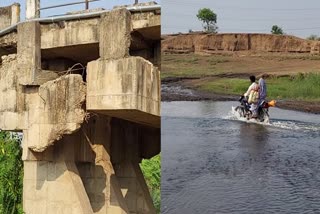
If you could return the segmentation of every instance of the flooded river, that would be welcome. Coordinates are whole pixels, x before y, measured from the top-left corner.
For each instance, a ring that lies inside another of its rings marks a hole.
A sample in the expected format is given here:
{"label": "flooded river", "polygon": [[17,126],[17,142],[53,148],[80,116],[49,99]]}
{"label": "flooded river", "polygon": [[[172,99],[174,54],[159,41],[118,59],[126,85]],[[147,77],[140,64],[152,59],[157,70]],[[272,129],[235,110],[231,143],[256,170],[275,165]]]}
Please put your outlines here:
{"label": "flooded river", "polygon": [[231,107],[236,106],[238,102],[163,102],[162,108],[162,213],[172,214],[223,213],[248,214],[255,213],[259,214],[268,213],[320,213],[320,115],[316,115],[273,108],[270,112],[271,123],[267,125],[237,120],[231,113]]}

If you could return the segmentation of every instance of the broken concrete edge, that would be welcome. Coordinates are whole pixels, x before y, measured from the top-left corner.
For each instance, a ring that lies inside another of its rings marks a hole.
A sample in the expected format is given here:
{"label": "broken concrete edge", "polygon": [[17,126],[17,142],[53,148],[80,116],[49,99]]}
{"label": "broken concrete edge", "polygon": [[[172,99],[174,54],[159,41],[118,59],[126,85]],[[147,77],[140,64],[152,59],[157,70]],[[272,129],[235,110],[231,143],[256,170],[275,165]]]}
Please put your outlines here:
{"label": "broken concrete edge", "polygon": [[[36,142],[32,145],[28,144],[28,148],[35,152],[43,152],[50,146],[61,139],[65,135],[69,135],[74,133],[79,130],[84,122],[87,113],[84,107],[86,99],[86,85],[83,81],[81,75],[77,74],[69,74],[60,77],[54,80],[49,81],[43,84],[39,87],[38,96],[42,101],[44,106],[42,110],[43,111],[39,113],[39,117],[50,118],[69,114],[68,110],[73,112],[71,118],[62,118],[65,120],[58,123],[54,123],[49,127],[50,131],[49,133],[45,129],[44,133],[48,135],[43,137],[48,141],[46,142]],[[58,103],[59,95],[62,97],[62,101],[65,101],[64,105]],[[34,125],[38,125],[40,130],[42,125],[39,118],[38,124],[31,124],[29,128]],[[39,133],[34,133],[40,135],[42,134],[39,130]],[[71,84],[73,88],[69,89]],[[62,87],[65,90],[61,90]],[[71,97],[73,99],[67,99]],[[78,99],[74,99],[75,96]],[[47,111],[51,109],[50,112]],[[51,110],[52,105],[53,107]]]}
{"label": "broken concrete edge", "polygon": [[45,151],[48,147],[52,146],[57,142],[63,138],[63,136],[68,135],[70,135],[78,131],[81,127],[80,123],[79,125],[78,123],[74,129],[65,130],[61,130],[57,131],[56,130],[52,130],[51,133],[53,133],[54,137],[55,138],[50,139],[45,146],[28,146],[29,149],[34,152],[40,153]]}

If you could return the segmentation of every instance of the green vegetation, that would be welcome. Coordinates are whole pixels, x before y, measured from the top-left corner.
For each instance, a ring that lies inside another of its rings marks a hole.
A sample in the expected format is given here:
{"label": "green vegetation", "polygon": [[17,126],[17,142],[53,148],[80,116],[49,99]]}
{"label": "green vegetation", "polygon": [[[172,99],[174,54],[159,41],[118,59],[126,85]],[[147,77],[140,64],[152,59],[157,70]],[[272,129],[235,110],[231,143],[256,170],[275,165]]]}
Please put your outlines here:
{"label": "green vegetation", "polygon": [[316,35],[313,34],[311,35],[310,36],[305,39],[309,39],[308,40],[320,41],[320,37]]}
{"label": "green vegetation", "polygon": [[277,26],[278,25],[273,25],[271,31],[272,34],[281,35],[285,34],[284,33],[281,27]]}
{"label": "green vegetation", "polygon": [[216,26],[217,20],[217,16],[211,9],[207,8],[203,8],[198,10],[197,18],[205,24],[204,29],[207,32],[217,33],[217,31],[218,27]]}
{"label": "green vegetation", "polygon": [[4,132],[0,131],[0,213],[9,214],[18,214],[23,213],[22,204],[22,196],[23,174],[23,163],[21,159],[22,151],[20,144],[20,139],[14,135],[8,132]]}
{"label": "green vegetation", "polygon": [[157,210],[157,213],[160,213],[161,193],[160,194],[161,178],[161,157],[162,156],[158,155],[149,160],[145,159],[144,159],[140,165],[145,178],[151,194],[154,204]]}
{"label": "green vegetation", "polygon": [[[301,73],[293,76],[281,77],[270,77],[265,81],[267,82],[268,94],[269,99],[289,99],[293,100],[316,101],[320,101],[320,73],[315,73],[303,74]],[[249,80],[236,78],[225,78],[223,79],[218,79],[213,81],[209,81],[204,83],[199,86],[199,89],[207,91],[219,93],[224,94],[235,94],[240,95],[244,93],[247,89],[249,85]]]}

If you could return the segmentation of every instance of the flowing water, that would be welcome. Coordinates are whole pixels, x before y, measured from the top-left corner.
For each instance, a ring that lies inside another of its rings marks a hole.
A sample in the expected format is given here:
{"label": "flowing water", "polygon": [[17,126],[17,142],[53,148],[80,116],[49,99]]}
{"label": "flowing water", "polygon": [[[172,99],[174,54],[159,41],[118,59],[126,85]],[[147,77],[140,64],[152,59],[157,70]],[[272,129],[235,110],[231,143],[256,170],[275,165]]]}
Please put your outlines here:
{"label": "flowing water", "polygon": [[266,213],[320,213],[320,115],[316,115],[274,108],[270,108],[270,124],[261,124],[238,119],[231,111],[231,107],[239,104],[236,102],[164,102],[162,108],[162,213],[186,214],[209,213],[261,214]]}

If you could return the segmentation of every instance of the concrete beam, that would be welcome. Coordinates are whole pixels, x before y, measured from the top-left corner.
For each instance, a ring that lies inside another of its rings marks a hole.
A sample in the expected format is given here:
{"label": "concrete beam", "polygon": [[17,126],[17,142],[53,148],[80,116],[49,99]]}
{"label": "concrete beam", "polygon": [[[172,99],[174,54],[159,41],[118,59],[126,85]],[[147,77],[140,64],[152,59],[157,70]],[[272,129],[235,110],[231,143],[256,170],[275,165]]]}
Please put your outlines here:
{"label": "concrete beam", "polygon": [[88,44],[99,43],[99,31],[98,26],[100,22],[100,18],[91,18],[93,19],[74,20],[68,21],[64,21],[57,23],[51,24],[41,25],[41,49],[46,49],[62,47]]}

